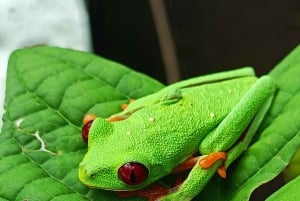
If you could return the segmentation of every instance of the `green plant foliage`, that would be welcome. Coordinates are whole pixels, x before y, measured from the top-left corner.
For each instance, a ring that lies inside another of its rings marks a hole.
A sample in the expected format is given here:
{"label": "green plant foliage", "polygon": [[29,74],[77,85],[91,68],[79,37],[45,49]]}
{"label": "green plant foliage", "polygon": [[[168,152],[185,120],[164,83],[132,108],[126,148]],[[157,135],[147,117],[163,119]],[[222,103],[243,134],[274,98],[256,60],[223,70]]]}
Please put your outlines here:
{"label": "green plant foliage", "polygon": [[[7,80],[4,121],[0,137],[0,200],[105,200],[121,200],[114,192],[90,189],[81,184],[77,177],[78,165],[86,151],[87,146],[82,142],[81,135],[82,117],[89,112],[105,118],[121,110],[120,105],[129,101],[157,91],[164,87],[160,83],[146,76],[131,70],[121,65],[87,53],[66,49],[43,46],[19,50],[13,53],[9,61]],[[300,47],[298,47],[278,65],[274,69],[270,74],[277,81],[279,89],[275,96],[273,104],[262,125],[255,141],[250,147],[228,171],[228,179],[223,180],[216,176],[195,200],[248,200],[253,190],[277,176],[287,165],[300,145],[300,86],[299,82],[300,66]],[[280,198],[288,193],[292,194],[299,183],[298,178],[290,183],[287,187],[283,187],[283,193],[274,194],[275,198]],[[134,197],[126,200],[143,200],[140,198]]]}
{"label": "green plant foliage", "polygon": [[131,98],[136,99],[161,89],[163,85],[149,77],[133,71],[121,65],[90,54],[72,50],[49,47],[36,47],[15,51],[10,58],[8,69],[5,108],[6,112],[3,118],[4,123],[0,137],[0,198],[4,200],[73,200],[118,200],[117,196],[112,192],[89,189],[80,183],[77,177],[78,165],[86,151],[87,146],[81,139],[82,118],[87,113],[93,113],[98,116],[107,117],[119,111],[121,103],[127,103]]}
{"label": "green plant foliage", "polygon": [[300,149],[298,149],[298,150],[291,161],[290,161],[289,165],[285,169],[283,173],[284,173],[283,175],[284,177],[284,181],[287,182],[291,180],[299,175],[300,175]]}
{"label": "green plant foliage", "polygon": [[300,193],[299,189],[300,183],[300,176],[297,177],[284,186],[279,190],[270,196],[266,201],[298,201],[300,197]]}

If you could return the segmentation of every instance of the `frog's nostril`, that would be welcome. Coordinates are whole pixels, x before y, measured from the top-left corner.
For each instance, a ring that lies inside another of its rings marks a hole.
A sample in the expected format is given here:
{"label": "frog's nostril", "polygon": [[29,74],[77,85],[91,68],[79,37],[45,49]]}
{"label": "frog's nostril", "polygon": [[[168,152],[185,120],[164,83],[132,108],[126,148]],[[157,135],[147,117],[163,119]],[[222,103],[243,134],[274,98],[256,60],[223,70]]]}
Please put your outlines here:
{"label": "frog's nostril", "polygon": [[91,170],[93,169],[89,167],[82,163],[81,162],[79,166],[81,174],[85,175],[85,177],[87,177],[91,179],[95,178],[96,177],[96,173],[95,170]]}
{"label": "frog's nostril", "polygon": [[94,179],[96,177],[96,173],[94,172],[87,172],[86,174],[89,178]]}
{"label": "frog's nostril", "polygon": [[92,169],[85,168],[84,172],[85,170],[85,175],[91,179],[95,178],[96,176],[96,172],[91,170]]}

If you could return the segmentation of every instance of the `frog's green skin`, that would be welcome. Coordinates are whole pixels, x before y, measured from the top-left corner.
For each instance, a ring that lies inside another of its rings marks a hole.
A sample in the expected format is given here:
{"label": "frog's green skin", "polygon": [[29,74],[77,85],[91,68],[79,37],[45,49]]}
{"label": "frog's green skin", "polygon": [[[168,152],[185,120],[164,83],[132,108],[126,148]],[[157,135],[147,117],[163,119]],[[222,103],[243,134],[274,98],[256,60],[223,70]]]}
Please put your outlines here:
{"label": "frog's green skin", "polygon": [[[208,75],[194,78],[173,84],[156,93],[137,100],[129,104],[125,110],[117,115],[127,117],[123,121],[109,122],[102,118],[96,118],[91,127],[88,142],[88,151],[80,165],[79,178],[85,184],[91,187],[113,190],[131,190],[140,189],[154,182],[168,174],[176,167],[197,151],[203,154],[207,154],[218,151],[226,151],[230,150],[226,166],[239,156],[242,151],[247,147],[270,104],[273,94],[276,88],[273,80],[267,76],[256,78],[251,68],[242,68],[242,69]],[[201,169],[199,165],[195,165],[189,176],[177,192],[169,195],[170,199],[186,199],[196,196],[214,173],[216,169],[215,165],[210,169]],[[118,178],[118,168],[124,164],[132,161],[144,164],[149,169],[149,176],[144,182],[138,185],[127,185]],[[234,149],[231,148],[246,129],[252,132],[246,135],[246,142],[237,144]],[[252,121],[256,115],[260,117]],[[252,124],[249,130],[250,122]]]}

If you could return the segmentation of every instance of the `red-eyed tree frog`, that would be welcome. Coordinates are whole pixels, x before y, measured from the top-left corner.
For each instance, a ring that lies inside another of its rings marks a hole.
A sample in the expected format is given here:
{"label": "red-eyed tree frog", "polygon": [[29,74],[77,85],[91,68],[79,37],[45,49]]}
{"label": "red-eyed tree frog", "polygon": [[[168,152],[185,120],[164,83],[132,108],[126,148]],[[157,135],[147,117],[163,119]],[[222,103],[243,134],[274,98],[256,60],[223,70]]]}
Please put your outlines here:
{"label": "red-eyed tree frog", "polygon": [[[156,93],[130,102],[121,113],[116,114],[106,119],[89,115],[84,118],[84,132],[88,134],[88,151],[79,166],[79,178],[81,182],[90,187],[118,191],[127,191],[134,192],[138,195],[147,197],[151,200],[190,200],[202,190],[215,172],[218,172],[221,177],[226,178],[226,169],[247,147],[251,141],[272,102],[273,95],[276,89],[276,83],[268,76],[256,77],[252,68],[246,67],[240,69],[193,78],[172,84]],[[191,169],[186,179],[170,189],[155,187],[151,190],[142,190],[168,174],[187,170]]]}

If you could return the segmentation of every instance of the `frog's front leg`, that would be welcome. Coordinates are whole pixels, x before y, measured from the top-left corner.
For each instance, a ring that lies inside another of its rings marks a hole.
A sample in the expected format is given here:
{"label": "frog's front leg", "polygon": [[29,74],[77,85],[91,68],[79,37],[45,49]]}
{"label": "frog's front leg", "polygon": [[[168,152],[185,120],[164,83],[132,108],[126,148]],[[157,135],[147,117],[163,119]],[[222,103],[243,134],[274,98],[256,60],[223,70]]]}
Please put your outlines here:
{"label": "frog's front leg", "polygon": [[[120,121],[125,119],[129,117],[128,116],[120,115],[113,115],[107,118],[107,119],[109,122]],[[87,125],[88,123],[93,121],[96,117],[94,114],[86,114],[83,119],[83,125]],[[120,107],[123,111],[127,108],[129,104],[135,101],[135,99],[131,99],[130,98],[129,103],[125,103],[120,106]]]}
{"label": "frog's front leg", "polygon": [[196,164],[193,167],[189,173],[187,178],[185,179],[183,183],[177,186],[176,185],[176,190],[171,191],[171,193],[167,195],[160,197],[154,201],[172,201],[176,200],[187,201],[191,200],[199,194],[199,193],[206,185],[222,163],[222,160],[219,160],[214,163],[210,168],[204,169],[200,167],[200,162],[202,157],[199,158],[197,157],[190,160],[197,160]]}

